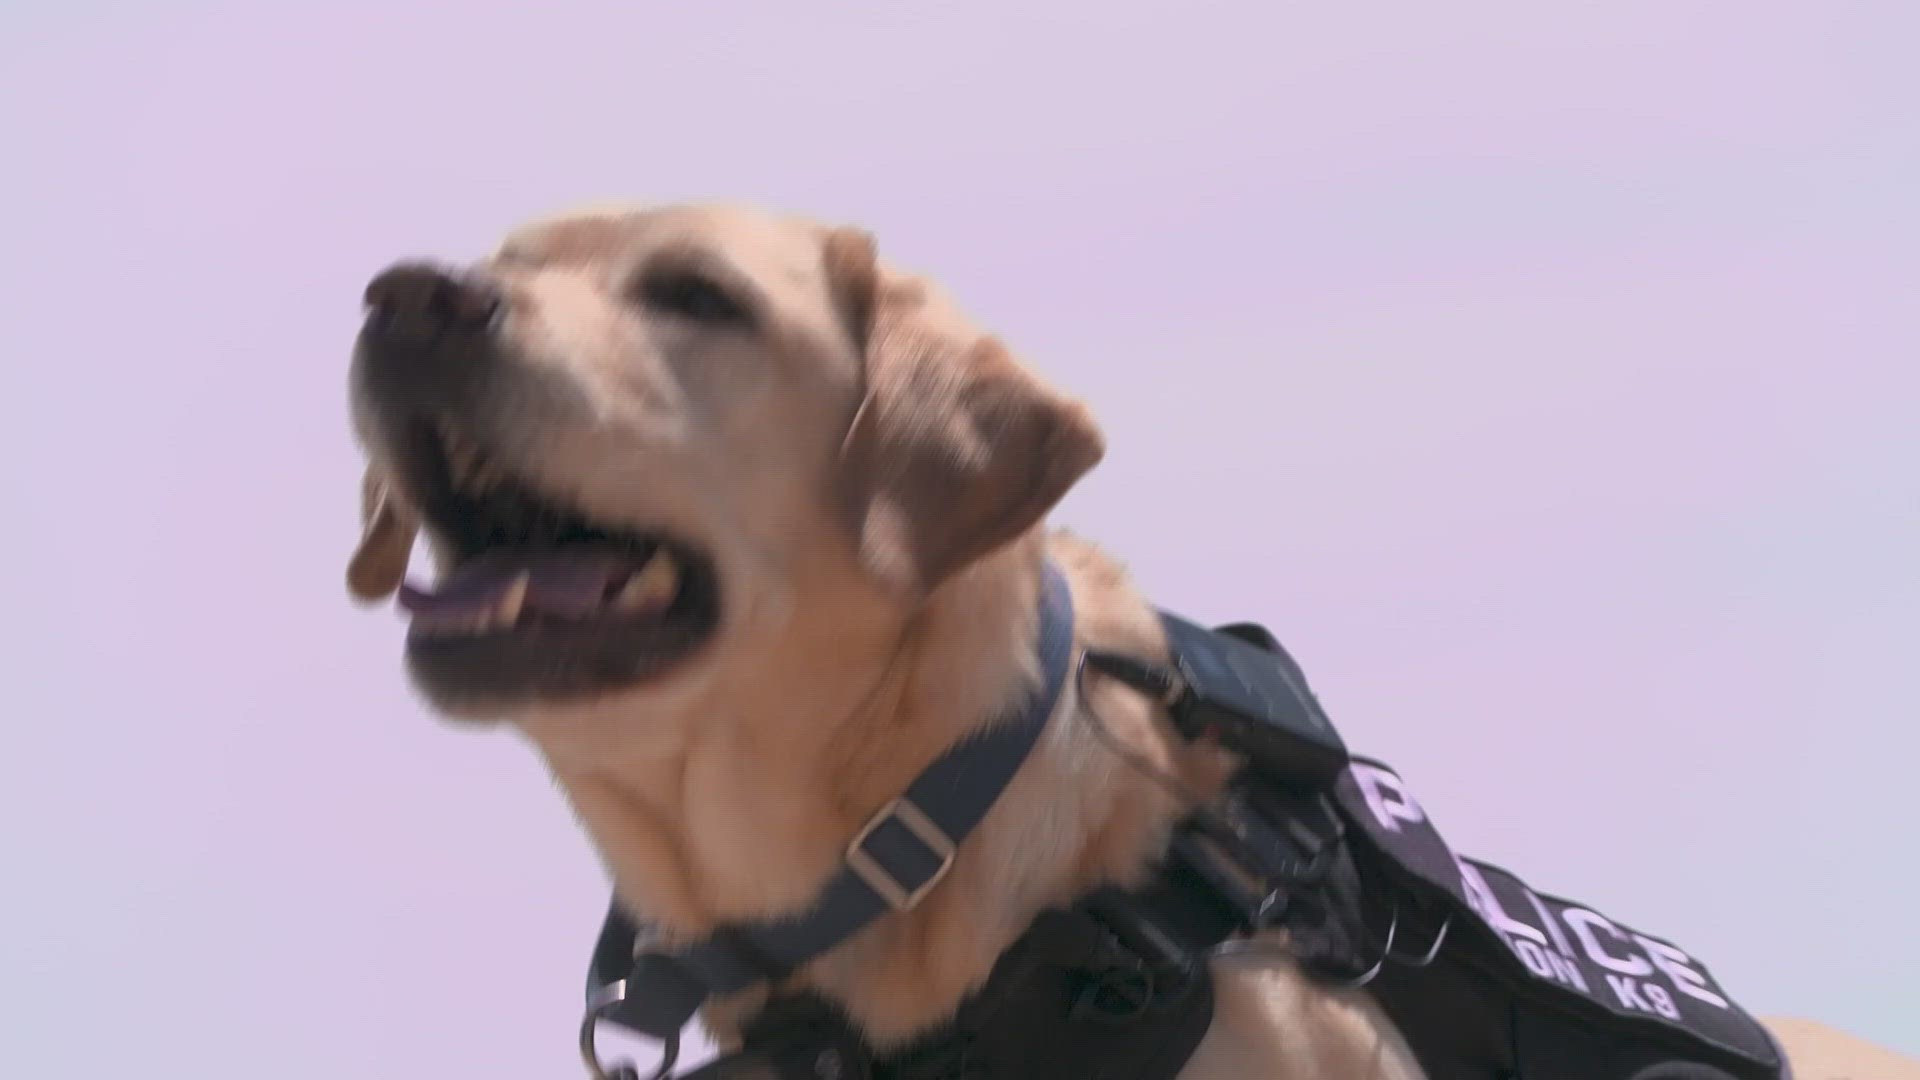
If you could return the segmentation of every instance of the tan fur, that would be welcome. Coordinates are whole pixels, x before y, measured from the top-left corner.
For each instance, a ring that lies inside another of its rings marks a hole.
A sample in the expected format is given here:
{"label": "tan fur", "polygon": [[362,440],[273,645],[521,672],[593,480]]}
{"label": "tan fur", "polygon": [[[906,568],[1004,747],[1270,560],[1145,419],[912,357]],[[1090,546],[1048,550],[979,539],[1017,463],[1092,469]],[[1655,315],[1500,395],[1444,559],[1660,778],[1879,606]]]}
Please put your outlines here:
{"label": "tan fur", "polygon": [[1770,1018],[1765,1022],[1793,1064],[1796,1080],[1920,1080],[1920,1060],[1896,1055],[1885,1049],[1830,1026],[1799,1018]]}
{"label": "tan fur", "polygon": [[[1164,647],[1152,611],[1114,561],[1086,542],[1041,530],[1042,515],[1099,456],[1099,434],[1082,407],[1045,386],[926,282],[875,261],[864,235],[740,209],[687,207],[641,212],[602,210],[541,222],[512,235],[493,264],[514,300],[506,332],[522,364],[564,378],[585,404],[571,413],[528,403],[495,448],[528,475],[603,519],[668,528],[712,550],[720,569],[727,616],[716,644],[664,683],[511,716],[544,757],[607,865],[623,901],[679,938],[698,935],[725,919],[792,913],[808,904],[861,824],[935,757],[1025,690],[1036,676],[1029,647],[1042,552],[1063,566],[1074,594],[1077,643],[1153,654]],[[1095,713],[1121,742],[1205,797],[1229,764],[1215,753],[1186,749],[1140,696],[1094,681],[1090,702],[1068,692],[1036,751],[962,851],[951,875],[915,910],[886,918],[796,976],[841,1000],[869,1036],[884,1045],[942,1022],[1038,911],[1099,883],[1136,880],[1182,808],[1168,790],[1122,761],[1094,735]],[[1364,994],[1329,993],[1272,959],[1220,962],[1217,1022],[1182,1076],[1190,1080],[1411,1080],[1422,1075],[1397,1033]],[[620,296],[632,267],[667,255],[708,259],[763,300],[767,324],[750,340],[695,344],[700,363],[675,365],[664,327],[648,324]],[[390,561],[406,529],[405,492],[397,491],[356,564],[355,591],[383,595],[398,579]],[[724,1043],[751,996],[711,1007],[706,1021]]]}

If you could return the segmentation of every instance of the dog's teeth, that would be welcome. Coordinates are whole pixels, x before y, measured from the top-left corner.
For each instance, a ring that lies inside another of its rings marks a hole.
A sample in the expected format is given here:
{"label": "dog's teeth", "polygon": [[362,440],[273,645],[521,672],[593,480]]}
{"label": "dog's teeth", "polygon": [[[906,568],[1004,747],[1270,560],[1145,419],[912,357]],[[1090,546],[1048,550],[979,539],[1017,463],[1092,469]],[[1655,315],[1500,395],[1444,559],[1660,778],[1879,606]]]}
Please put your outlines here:
{"label": "dog's teeth", "polygon": [[615,609],[624,613],[634,613],[664,608],[671,602],[679,584],[679,570],[670,553],[663,549],[656,552],[639,572],[633,574],[616,596],[613,603]]}
{"label": "dog's teeth", "polygon": [[509,629],[516,624],[522,611],[527,594],[531,576],[530,572],[522,571],[513,580],[504,594],[494,612],[492,620],[493,625]]}

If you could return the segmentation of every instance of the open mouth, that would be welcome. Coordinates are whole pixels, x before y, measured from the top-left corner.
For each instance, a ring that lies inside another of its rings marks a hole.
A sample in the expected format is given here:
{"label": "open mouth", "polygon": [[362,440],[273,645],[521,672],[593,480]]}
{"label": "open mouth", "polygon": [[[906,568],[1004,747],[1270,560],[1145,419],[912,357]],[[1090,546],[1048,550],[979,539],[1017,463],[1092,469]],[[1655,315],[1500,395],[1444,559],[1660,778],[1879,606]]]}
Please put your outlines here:
{"label": "open mouth", "polygon": [[669,535],[605,525],[507,471],[449,421],[418,425],[407,450],[410,485],[426,524],[451,555],[450,567],[431,588],[403,585],[399,602],[411,618],[407,648],[410,665],[429,691],[470,696],[562,696],[611,689],[658,677],[710,639],[719,621],[719,587],[711,558]]}

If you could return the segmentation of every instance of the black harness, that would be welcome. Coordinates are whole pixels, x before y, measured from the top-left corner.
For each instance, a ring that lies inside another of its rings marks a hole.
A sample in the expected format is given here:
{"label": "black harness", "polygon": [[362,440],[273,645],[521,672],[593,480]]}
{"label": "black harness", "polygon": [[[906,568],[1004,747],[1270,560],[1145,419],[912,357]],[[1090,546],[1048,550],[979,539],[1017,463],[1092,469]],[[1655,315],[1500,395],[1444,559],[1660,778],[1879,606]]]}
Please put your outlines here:
{"label": "black harness", "polygon": [[1282,952],[1318,981],[1367,988],[1398,1027],[1433,1080],[1792,1080],[1777,1044],[1686,952],[1569,901],[1537,893],[1503,869],[1455,855],[1399,778],[1382,763],[1350,756],[1286,651],[1254,623],[1207,629],[1163,612],[1172,666],[1091,650],[1073,662],[1071,597],[1057,568],[1046,565],[1040,609],[1041,684],[1014,714],[948,751],[854,837],[838,872],[805,916],[731,926],[684,947],[643,946],[641,928],[613,903],[593,953],[580,1048],[595,1080],[635,1080],[630,1065],[606,1071],[593,1044],[598,1023],[609,1022],[657,1041],[663,1052],[654,1080],[673,1078],[681,1032],[708,998],[782,980],[888,912],[909,910],[943,879],[963,838],[984,816],[1045,728],[1070,674],[1101,673],[1158,698],[1183,737],[1218,741],[1246,758],[1220,799],[1183,819],[1151,881],[1138,889],[1098,888],[1065,909],[1043,911],[945,1025],[905,1046],[875,1053],[832,1001],[809,991],[777,993],[743,1029],[740,1048],[688,1074],[683,1080],[1173,1080],[1213,1022],[1212,963]]}

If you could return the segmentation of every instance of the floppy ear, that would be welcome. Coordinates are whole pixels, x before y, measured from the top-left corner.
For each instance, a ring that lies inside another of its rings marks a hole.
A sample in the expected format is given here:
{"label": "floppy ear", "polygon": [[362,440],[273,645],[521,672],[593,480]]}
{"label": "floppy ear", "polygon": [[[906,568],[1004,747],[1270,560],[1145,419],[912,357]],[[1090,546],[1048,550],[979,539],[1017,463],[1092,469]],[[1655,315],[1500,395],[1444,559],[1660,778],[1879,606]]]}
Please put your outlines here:
{"label": "floppy ear", "polygon": [[396,591],[404,579],[418,527],[418,521],[393,493],[382,472],[370,464],[363,479],[361,515],[363,535],[350,560],[347,575],[348,589],[360,601],[380,600]]}
{"label": "floppy ear", "polygon": [[882,581],[903,592],[923,594],[962,568],[1032,529],[1104,454],[1104,438],[1084,406],[1054,391],[1021,365],[1000,341],[978,334],[947,312],[936,312],[919,286],[884,273],[876,262],[872,240],[856,230],[837,230],[826,241],[826,263],[839,308],[863,355],[864,397],[847,433],[842,458],[842,496],[867,567]]}

